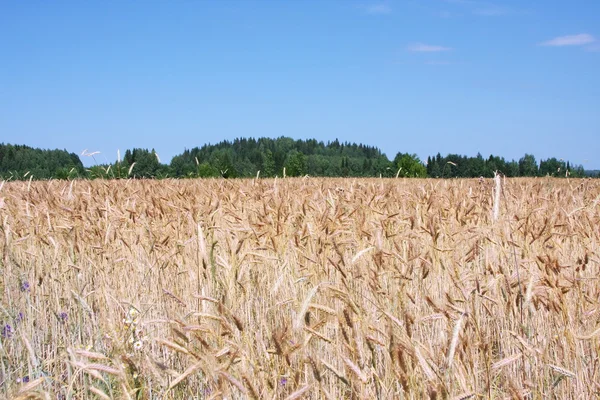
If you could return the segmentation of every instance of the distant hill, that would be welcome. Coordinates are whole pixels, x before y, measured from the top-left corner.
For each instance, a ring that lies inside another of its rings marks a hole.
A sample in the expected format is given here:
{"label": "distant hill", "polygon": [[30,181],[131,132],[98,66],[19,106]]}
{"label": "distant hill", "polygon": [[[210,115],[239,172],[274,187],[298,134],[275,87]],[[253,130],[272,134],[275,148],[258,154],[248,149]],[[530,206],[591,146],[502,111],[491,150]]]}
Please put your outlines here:
{"label": "distant hill", "polygon": [[392,166],[389,160],[378,148],[356,143],[342,143],[337,140],[325,143],[314,139],[304,140],[295,140],[286,136],[274,139],[268,138],[252,139],[241,138],[233,141],[224,141],[214,145],[210,144],[188,150],[173,158],[170,165],[172,174],[179,177],[194,175],[202,176],[253,177],[259,170],[262,177],[282,176],[284,168],[287,176],[302,176],[307,174],[313,176],[376,176],[389,174]]}

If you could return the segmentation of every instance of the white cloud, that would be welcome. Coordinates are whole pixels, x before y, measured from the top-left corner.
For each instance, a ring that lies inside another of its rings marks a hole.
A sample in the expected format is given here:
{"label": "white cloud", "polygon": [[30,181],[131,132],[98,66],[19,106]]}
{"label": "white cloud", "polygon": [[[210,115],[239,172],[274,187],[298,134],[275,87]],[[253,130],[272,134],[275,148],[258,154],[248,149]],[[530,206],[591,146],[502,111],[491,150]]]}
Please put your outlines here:
{"label": "white cloud", "polygon": [[369,6],[365,7],[365,9],[368,14],[377,15],[389,14],[393,11],[389,5],[383,3],[379,3],[377,4],[373,4]]}
{"label": "white cloud", "polygon": [[597,40],[590,34],[578,34],[576,35],[570,35],[557,37],[548,41],[541,43],[542,46],[552,46],[556,47],[569,46],[580,46],[593,43]]}
{"label": "white cloud", "polygon": [[451,49],[453,48],[436,45],[431,45],[420,43],[414,43],[416,44],[409,45],[407,48],[408,51],[415,52],[439,52],[448,51],[453,50]]}

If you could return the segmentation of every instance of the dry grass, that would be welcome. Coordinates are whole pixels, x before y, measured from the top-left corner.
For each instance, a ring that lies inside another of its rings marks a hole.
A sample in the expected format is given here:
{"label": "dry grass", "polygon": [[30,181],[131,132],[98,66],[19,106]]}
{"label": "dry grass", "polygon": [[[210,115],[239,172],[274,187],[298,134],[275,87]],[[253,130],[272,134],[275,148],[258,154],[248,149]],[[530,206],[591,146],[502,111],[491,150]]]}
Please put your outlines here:
{"label": "dry grass", "polygon": [[256,398],[261,399],[338,398],[516,398],[593,398],[600,394],[598,357],[600,353],[600,297],[598,244],[600,237],[600,186],[598,181],[543,179],[505,180],[498,220],[493,219],[493,181],[344,179],[23,182],[5,183],[0,191],[1,307],[0,368],[1,396],[13,398]]}

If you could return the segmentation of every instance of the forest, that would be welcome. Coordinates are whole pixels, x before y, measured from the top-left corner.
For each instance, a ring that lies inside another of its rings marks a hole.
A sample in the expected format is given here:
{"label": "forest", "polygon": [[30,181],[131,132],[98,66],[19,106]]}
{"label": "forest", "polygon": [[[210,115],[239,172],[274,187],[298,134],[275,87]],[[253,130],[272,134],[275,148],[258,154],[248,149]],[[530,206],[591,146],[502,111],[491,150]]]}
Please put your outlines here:
{"label": "forest", "polygon": [[534,155],[526,154],[517,161],[491,155],[485,159],[480,153],[473,157],[455,154],[443,156],[439,153],[421,161],[416,154],[398,152],[392,161],[378,148],[362,144],[334,141],[325,142],[314,139],[297,140],[287,137],[274,138],[241,138],[184,150],[181,154],[174,156],[169,164],[162,163],[154,150],[139,148],[126,150],[122,157],[111,164],[99,164],[86,168],[77,154],[61,150],[46,150],[22,145],[0,144],[0,180],[86,179],[155,178],[236,178],[288,176],[341,177],[420,177],[443,178],[493,177],[496,170],[508,177],[531,177],[540,176],[573,177],[598,176],[598,171],[585,171],[583,167],[555,157],[537,161]]}
{"label": "forest", "polygon": [[82,162],[78,155],[74,153],[69,153],[65,150],[44,150],[22,145],[0,144],[0,178],[4,180],[15,180],[34,179],[38,180],[51,179],[66,179],[86,176],[86,171]]}

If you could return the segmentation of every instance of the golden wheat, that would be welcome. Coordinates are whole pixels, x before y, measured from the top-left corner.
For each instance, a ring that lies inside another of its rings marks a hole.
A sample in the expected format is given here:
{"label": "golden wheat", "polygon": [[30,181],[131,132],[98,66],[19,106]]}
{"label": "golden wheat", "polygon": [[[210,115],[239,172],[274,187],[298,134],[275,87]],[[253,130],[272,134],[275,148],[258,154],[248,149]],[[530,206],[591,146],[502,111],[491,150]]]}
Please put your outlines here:
{"label": "golden wheat", "polygon": [[591,398],[599,396],[600,312],[599,254],[600,232],[600,183],[590,180],[506,179],[500,197],[493,180],[306,179],[249,180],[163,180],[9,182],[0,184],[0,288],[1,292],[0,398],[289,398]]}

